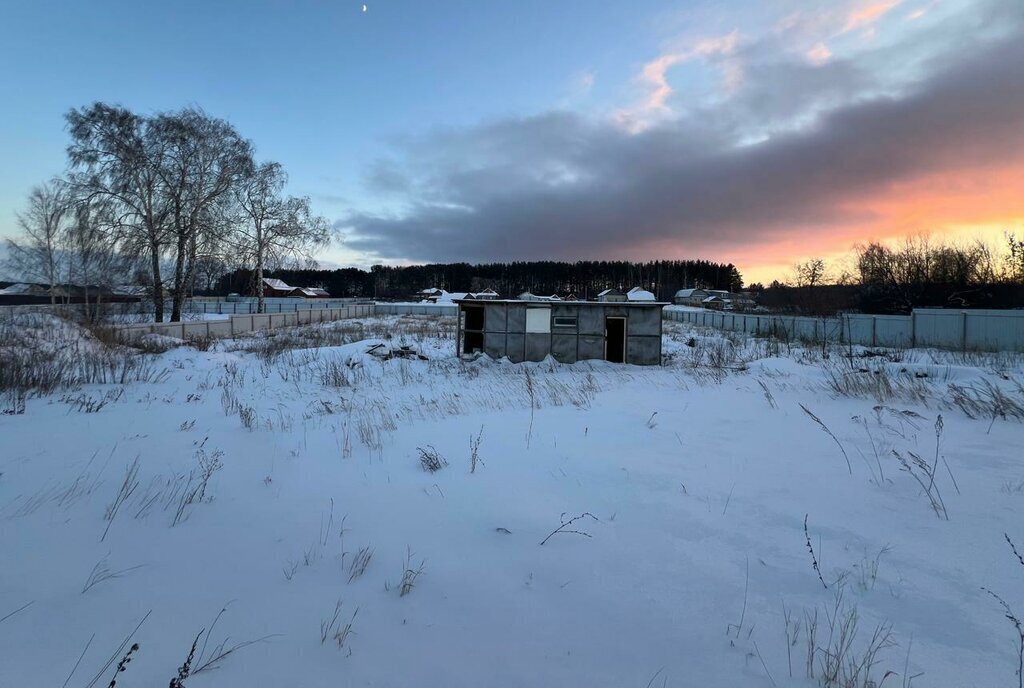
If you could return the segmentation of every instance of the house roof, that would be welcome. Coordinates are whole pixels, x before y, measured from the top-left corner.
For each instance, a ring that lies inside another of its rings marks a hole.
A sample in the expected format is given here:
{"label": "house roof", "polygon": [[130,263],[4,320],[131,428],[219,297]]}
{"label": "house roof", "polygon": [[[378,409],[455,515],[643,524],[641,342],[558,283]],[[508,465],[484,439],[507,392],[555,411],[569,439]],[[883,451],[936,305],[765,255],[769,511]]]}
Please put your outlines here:
{"label": "house roof", "polygon": [[621,295],[622,293],[621,291],[615,288],[610,288],[602,291],[598,293],[598,297],[606,296],[611,295]]}
{"label": "house roof", "polygon": [[627,294],[627,298],[632,301],[656,301],[656,296],[651,292],[639,287],[633,287]]}
{"label": "house roof", "polygon": [[686,289],[680,289],[675,293],[675,297],[680,298],[689,298],[694,296],[703,294],[707,293],[706,290],[699,288],[688,288]]}
{"label": "house roof", "polygon": [[280,279],[272,278],[263,278],[264,285],[273,289],[280,290],[290,290],[294,288],[289,285]]}
{"label": "house roof", "polygon": [[534,300],[498,299],[482,300],[478,301],[467,298],[452,299],[457,303],[465,302],[474,305],[484,306],[503,305],[517,305],[537,308],[597,306],[607,308],[623,308],[656,307],[660,308],[667,305],[672,305],[667,302],[647,301],[635,301],[607,302],[591,300],[577,300],[573,301],[563,300],[552,303],[549,297],[541,297]]}

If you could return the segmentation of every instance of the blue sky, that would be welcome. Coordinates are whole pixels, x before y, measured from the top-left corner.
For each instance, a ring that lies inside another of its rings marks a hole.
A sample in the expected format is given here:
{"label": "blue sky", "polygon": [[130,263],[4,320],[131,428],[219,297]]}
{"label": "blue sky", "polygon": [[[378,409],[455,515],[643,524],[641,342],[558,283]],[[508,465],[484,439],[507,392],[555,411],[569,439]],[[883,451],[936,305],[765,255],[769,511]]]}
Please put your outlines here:
{"label": "blue sky", "polygon": [[[734,261],[757,278],[807,253],[838,253],[860,236],[893,236],[910,231],[990,231],[1022,221],[1024,210],[1009,191],[1022,180],[1019,98],[1022,80],[998,71],[1024,35],[1024,4],[1016,0],[904,0],[657,2],[367,0],[323,0],[296,2],[5,2],[0,31],[0,90],[8,96],[0,113],[0,236],[14,231],[14,215],[32,185],[64,170],[64,112],[103,99],[146,113],[194,104],[230,121],[256,144],[259,157],[282,162],[291,175],[290,192],[312,197],[316,210],[336,223],[347,240],[323,255],[332,263],[569,258],[707,257]],[[978,104],[989,138],[953,108],[965,99]],[[968,145],[972,153],[961,161],[949,150]],[[951,196],[949,178],[965,181]],[[863,158],[869,170],[845,164]],[[923,126],[902,130],[908,117]],[[843,141],[855,129],[862,139]]]}
{"label": "blue sky", "polygon": [[[425,1],[369,0],[365,14],[360,1],[336,0],[253,2],[42,1],[5,3],[0,58],[7,67],[0,76],[0,90],[12,96],[0,113],[0,211],[4,230],[10,228],[11,214],[31,185],[63,169],[63,116],[67,109],[103,99],[145,112],[196,104],[230,121],[257,144],[259,155],[283,162],[290,173],[293,192],[322,197],[322,212],[338,212],[328,201],[340,197],[353,204],[374,203],[361,184],[363,171],[387,140],[442,126],[468,125],[490,117],[543,110],[561,104],[582,107],[597,100],[608,87],[625,82],[657,33],[658,3]],[[587,95],[577,86],[582,75],[600,70],[609,79]]]}

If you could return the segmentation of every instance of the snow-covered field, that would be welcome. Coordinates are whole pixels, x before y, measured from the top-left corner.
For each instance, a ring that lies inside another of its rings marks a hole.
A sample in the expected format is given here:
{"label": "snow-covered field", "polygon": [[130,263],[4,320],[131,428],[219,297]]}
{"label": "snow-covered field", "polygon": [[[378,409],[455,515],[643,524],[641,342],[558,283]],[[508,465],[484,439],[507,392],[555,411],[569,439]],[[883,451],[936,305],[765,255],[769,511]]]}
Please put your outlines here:
{"label": "snow-covered field", "polygon": [[[1017,686],[1018,635],[993,593],[1024,615],[1024,568],[1006,538],[1024,548],[1024,366],[1020,357],[910,352],[822,351],[665,324],[666,365],[652,369],[593,362],[568,365],[456,360],[452,319],[394,317],[342,322],[218,343],[205,352],[185,346],[139,355],[127,374],[113,362],[107,384],[80,384],[19,400],[10,392],[1,398],[0,475],[0,686],[108,686],[121,657],[137,642],[117,687],[167,685],[195,647],[184,686],[869,686]],[[13,366],[15,351],[45,350],[81,380],[98,379],[66,362],[101,347],[74,328],[41,317],[16,346],[0,349],[0,365]],[[873,666],[846,683],[824,676],[837,654],[849,676],[874,645]]]}

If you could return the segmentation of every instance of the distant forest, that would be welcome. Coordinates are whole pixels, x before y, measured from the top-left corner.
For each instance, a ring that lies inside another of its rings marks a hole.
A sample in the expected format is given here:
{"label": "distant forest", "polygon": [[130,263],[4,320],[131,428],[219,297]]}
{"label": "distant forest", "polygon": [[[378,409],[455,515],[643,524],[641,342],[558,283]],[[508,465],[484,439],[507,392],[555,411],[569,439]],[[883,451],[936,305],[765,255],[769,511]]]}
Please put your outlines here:
{"label": "distant forest", "polygon": [[[621,261],[537,262],[494,263],[475,265],[466,263],[436,264],[398,267],[375,265],[368,271],[352,268],[331,270],[291,269],[267,271],[264,276],[280,279],[293,286],[321,286],[335,297],[371,297],[381,299],[407,299],[424,288],[435,287],[454,292],[473,292],[491,288],[507,299],[528,290],[539,295],[574,294],[581,298],[594,298],[598,292],[611,287],[627,290],[637,285],[654,292],[660,300],[670,300],[678,289],[693,287],[738,291],[743,288],[742,276],[734,265],[700,260],[680,261],[654,261],[642,263]],[[237,270],[222,276],[214,293],[251,293],[252,271]]]}

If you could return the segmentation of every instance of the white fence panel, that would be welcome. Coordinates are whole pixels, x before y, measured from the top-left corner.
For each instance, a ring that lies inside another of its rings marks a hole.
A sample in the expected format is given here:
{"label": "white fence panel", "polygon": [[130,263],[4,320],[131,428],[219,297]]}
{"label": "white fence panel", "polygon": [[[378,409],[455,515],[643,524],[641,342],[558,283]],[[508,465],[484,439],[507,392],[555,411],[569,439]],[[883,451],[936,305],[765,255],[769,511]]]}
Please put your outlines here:
{"label": "white fence panel", "polygon": [[663,311],[667,320],[690,323],[702,326],[810,341],[851,342],[855,344],[896,348],[931,347],[959,350],[1024,351],[1024,311],[1002,310],[983,311],[979,310],[917,309],[910,316],[898,315],[846,314],[839,317],[823,318],[788,316],[747,315],[704,310],[677,310],[670,306]]}

